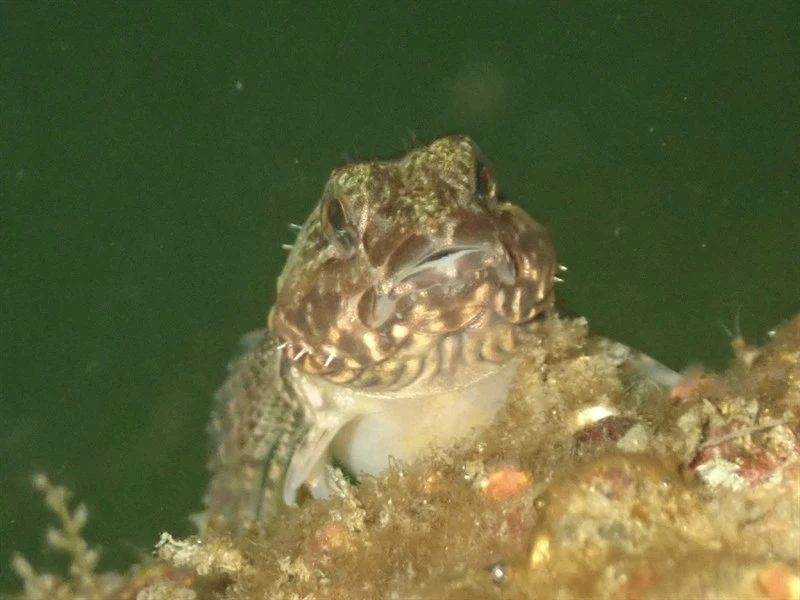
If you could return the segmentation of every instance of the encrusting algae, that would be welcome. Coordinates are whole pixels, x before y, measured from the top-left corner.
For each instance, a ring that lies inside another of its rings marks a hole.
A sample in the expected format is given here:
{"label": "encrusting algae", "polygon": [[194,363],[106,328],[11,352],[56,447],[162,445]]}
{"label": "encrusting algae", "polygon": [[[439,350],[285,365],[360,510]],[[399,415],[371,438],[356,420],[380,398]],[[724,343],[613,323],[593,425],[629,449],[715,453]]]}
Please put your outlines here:
{"label": "encrusting algae", "polygon": [[592,350],[584,320],[549,319],[550,334],[527,352],[509,402],[492,426],[451,448],[440,448],[413,464],[395,464],[383,475],[353,486],[335,471],[333,499],[310,501],[288,510],[280,526],[269,532],[256,526],[237,539],[220,530],[182,541],[163,533],[152,562],[126,574],[96,574],[97,555],[81,537],[87,511],[81,505],[70,511],[66,492],[39,476],[36,481],[61,525],[47,536],[49,544],[71,555],[70,577],[37,574],[25,559],[15,556],[14,567],[24,581],[23,599],[297,599],[398,598],[424,600],[570,598],[658,599],[697,598],[800,599],[800,324],[799,315],[778,329],[767,347],[756,349],[738,341],[736,361],[726,376],[700,372],[667,393],[625,382],[606,354]]}

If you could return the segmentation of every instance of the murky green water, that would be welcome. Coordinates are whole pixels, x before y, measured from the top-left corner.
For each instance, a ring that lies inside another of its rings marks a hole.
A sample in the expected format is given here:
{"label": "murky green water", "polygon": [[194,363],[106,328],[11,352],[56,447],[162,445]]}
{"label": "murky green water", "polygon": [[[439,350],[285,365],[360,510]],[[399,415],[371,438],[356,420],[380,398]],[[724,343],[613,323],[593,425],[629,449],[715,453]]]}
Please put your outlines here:
{"label": "murky green water", "polygon": [[728,357],[728,338],[719,323],[732,328],[736,319],[753,340],[800,308],[800,14],[795,3],[706,3],[690,10],[647,8],[648,3],[591,2],[569,10],[510,3],[400,3],[378,12],[371,4],[263,5],[203,8],[187,3],[129,3],[117,8],[82,9],[53,2],[0,3],[0,521],[0,590],[16,585],[6,566],[13,548],[44,564],[57,562],[43,550],[43,509],[28,483],[32,471],[42,469],[91,505],[90,539],[103,545],[109,566],[123,566],[146,552],[161,530],[189,531],[186,515],[201,508],[209,400],[240,334],[263,324],[292,221],[300,221],[317,199],[329,168],[342,161],[397,155],[418,141],[453,132],[470,133],[492,160],[504,191],[550,227],[569,272],[560,300],[572,313],[587,315],[596,330],[638,346],[676,367],[698,362],[720,367]]}

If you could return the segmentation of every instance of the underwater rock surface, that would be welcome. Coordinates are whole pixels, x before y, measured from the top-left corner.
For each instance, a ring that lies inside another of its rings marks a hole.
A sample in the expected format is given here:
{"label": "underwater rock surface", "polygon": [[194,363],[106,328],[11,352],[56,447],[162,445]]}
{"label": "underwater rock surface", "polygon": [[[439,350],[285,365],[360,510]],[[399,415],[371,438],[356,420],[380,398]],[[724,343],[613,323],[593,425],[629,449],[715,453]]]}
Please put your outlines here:
{"label": "underwater rock surface", "polygon": [[236,540],[221,530],[182,541],[163,534],[154,561],[127,574],[95,574],[96,558],[80,535],[86,517],[84,509],[69,512],[65,493],[45,480],[39,482],[63,528],[47,537],[51,545],[71,553],[73,571],[69,579],[39,574],[20,556],[14,564],[26,586],[19,598],[113,598],[343,599],[397,598],[427,600],[497,598],[597,598],[636,599],[707,598],[800,599],[800,319],[799,315],[778,328],[766,348],[754,348],[737,339],[733,364],[726,375],[696,372],[668,393],[622,377],[615,365],[589,342],[585,320],[552,319],[547,324],[550,334],[528,350],[508,404],[492,426],[451,448],[437,448],[425,459],[409,465],[396,464],[384,476],[353,486],[340,477],[336,497],[288,510],[279,526],[269,531],[255,528]]}

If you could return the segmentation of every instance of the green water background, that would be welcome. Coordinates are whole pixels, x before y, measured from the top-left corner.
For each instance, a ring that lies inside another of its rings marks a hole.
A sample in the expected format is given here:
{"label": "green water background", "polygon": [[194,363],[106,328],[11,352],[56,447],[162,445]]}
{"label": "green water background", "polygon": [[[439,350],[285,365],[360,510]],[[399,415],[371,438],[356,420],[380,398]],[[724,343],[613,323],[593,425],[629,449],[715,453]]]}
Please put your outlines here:
{"label": "green water background", "polygon": [[212,3],[168,2],[88,3],[20,0],[0,2],[0,522],[0,591],[17,586],[7,566],[12,550],[22,551],[38,565],[60,565],[44,543],[45,511],[29,482],[36,469],[73,489],[91,508],[88,537],[104,547],[105,566],[121,568],[146,554],[160,531],[190,532],[187,514],[200,510],[210,401],[240,334],[262,325],[290,234],[286,224],[301,221],[317,200],[330,167],[348,160],[396,156],[415,144],[452,131],[470,133],[492,160],[503,191],[549,226],[568,272],[559,297],[570,312],[587,316],[595,330],[635,345],[677,368],[697,362],[720,368],[731,355],[722,323],[760,342],[768,329],[800,309],[800,11],[796,2],[395,3],[377,10],[375,3]]}

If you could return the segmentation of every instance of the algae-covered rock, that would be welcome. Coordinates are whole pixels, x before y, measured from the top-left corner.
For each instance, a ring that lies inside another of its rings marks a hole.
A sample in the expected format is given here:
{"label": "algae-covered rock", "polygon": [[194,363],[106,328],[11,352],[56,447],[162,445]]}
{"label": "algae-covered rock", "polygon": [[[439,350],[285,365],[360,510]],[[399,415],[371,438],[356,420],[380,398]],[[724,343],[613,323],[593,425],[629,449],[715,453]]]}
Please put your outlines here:
{"label": "algae-covered rock", "polygon": [[696,372],[671,391],[652,389],[622,377],[616,365],[588,340],[585,321],[552,319],[540,344],[529,349],[509,402],[492,426],[451,448],[438,448],[413,465],[396,464],[381,477],[354,486],[339,476],[335,497],[289,509],[275,532],[254,528],[237,539],[217,530],[185,541],[162,537],[155,561],[130,575],[109,579],[77,569],[72,579],[50,579],[52,595],[43,592],[33,569],[18,567],[26,582],[24,598],[176,598],[283,599],[408,598],[424,600],[496,598],[612,598],[627,599],[709,598],[800,599],[800,315],[777,329],[770,344],[757,350],[737,340],[735,364],[726,376]]}

